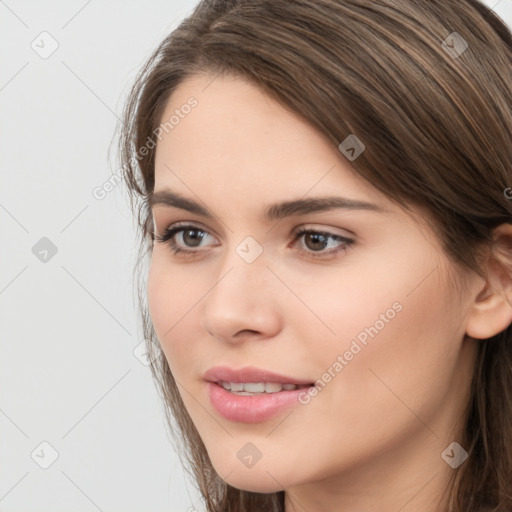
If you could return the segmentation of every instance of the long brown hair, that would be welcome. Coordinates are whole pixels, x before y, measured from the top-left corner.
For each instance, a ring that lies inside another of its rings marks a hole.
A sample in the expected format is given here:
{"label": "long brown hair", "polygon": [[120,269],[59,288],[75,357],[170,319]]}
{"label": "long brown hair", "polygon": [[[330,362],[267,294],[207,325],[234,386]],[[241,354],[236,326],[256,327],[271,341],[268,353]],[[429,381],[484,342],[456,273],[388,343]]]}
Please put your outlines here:
{"label": "long brown hair", "polygon": [[[154,150],[164,108],[172,92],[187,78],[201,73],[234,75],[251,81],[282,104],[303,116],[337,146],[353,133],[366,144],[366,149],[351,165],[358,173],[399,205],[425,207],[436,221],[434,226],[447,254],[458,266],[485,275],[478,248],[490,248],[492,228],[503,222],[512,222],[512,203],[503,191],[512,184],[512,34],[497,14],[475,0],[205,0],[161,43],[140,72],[126,104],[120,139],[120,154],[132,207],[137,214],[140,239],[137,282],[143,333],[155,358],[151,369],[161,391],[169,424],[187,470],[194,476],[209,512],[284,511],[284,492],[261,494],[234,489],[216,474],[203,443],[184,406],[175,381],[162,354],[147,309],[143,268],[153,247],[152,218],[146,199],[154,186]],[[479,345],[463,439],[469,459],[453,473],[449,504],[450,512],[512,511],[512,331],[511,327]]]}

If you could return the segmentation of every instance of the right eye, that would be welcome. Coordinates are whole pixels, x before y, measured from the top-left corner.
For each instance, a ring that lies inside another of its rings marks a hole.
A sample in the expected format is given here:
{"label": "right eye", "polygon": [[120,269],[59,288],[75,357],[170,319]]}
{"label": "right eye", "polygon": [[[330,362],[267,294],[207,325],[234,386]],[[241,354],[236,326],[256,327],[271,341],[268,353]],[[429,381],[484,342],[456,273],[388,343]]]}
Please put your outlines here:
{"label": "right eye", "polygon": [[[155,240],[162,243],[167,243],[170,247],[174,254],[191,255],[201,251],[187,249],[187,247],[198,247],[203,240],[204,240],[209,236],[208,232],[197,226],[189,224],[180,224],[178,225],[172,225],[164,230],[164,234],[160,236],[156,234],[154,236]],[[181,240],[181,245],[178,244],[175,239],[177,234]]]}

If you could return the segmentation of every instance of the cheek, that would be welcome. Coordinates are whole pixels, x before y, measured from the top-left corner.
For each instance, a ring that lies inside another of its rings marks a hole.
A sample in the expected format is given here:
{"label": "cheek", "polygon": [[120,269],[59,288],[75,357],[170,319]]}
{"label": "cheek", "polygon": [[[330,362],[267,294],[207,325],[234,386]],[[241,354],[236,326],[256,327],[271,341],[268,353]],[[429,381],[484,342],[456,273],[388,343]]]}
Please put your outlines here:
{"label": "cheek", "polygon": [[166,338],[171,336],[174,327],[200,297],[200,291],[188,274],[184,273],[178,265],[170,264],[167,249],[158,246],[153,252],[147,279],[147,294],[149,311],[156,331],[159,335],[159,341],[164,342]]}
{"label": "cheek", "polygon": [[172,272],[167,268],[163,259],[160,255],[154,253],[152,258],[147,281],[147,295],[149,312],[155,331],[166,356],[172,347],[170,341],[179,329],[180,325],[180,320],[185,314],[185,305],[189,302],[187,298],[187,288],[182,286],[179,280],[179,272]]}
{"label": "cheek", "polygon": [[147,292],[148,306],[151,319],[160,342],[164,341],[162,335],[164,327],[164,320],[169,318],[168,313],[173,310],[174,306],[172,296],[169,292],[169,285],[168,280],[162,271],[159,264],[155,260],[155,255],[153,254],[148,275],[147,286]]}
{"label": "cheek", "polygon": [[[443,272],[438,264],[439,256],[420,240],[398,250],[390,244],[368,252],[351,261],[350,268],[333,268],[316,280],[312,277],[308,287],[304,286],[297,295],[304,297],[304,302],[310,305],[324,325],[319,341],[323,349],[341,342],[343,348],[356,338],[363,344],[371,340],[381,338],[393,331],[393,342],[407,341],[414,332],[427,332],[440,326],[438,321],[453,316],[449,292]],[[309,319],[317,331],[321,324],[310,315]]]}
{"label": "cheek", "polygon": [[375,265],[362,265],[349,270],[334,268],[308,277],[309,283],[301,285],[296,276],[294,283],[290,275],[287,282],[292,282],[295,293],[302,301],[294,301],[287,311],[291,313],[291,320],[301,325],[301,334],[299,339],[309,340],[316,356],[339,354],[349,349],[355,338],[363,348],[372,339],[388,331],[399,318],[404,316],[404,306],[407,301],[405,290],[409,291],[410,276],[399,274],[393,279],[383,279],[382,270]]}
{"label": "cheek", "polygon": [[337,376],[318,394],[325,397],[320,401],[329,409],[335,410],[336,404],[343,403],[345,410],[352,413],[348,420],[346,414],[340,414],[339,422],[361,433],[376,421],[385,432],[393,432],[415,424],[410,411],[415,411],[425,422],[434,414],[449,390],[456,372],[460,348],[459,332],[461,311],[449,301],[449,292],[437,279],[423,283],[421,287],[411,293],[411,288],[399,282],[369,296],[351,300],[342,299],[345,314],[329,318],[338,335],[335,343],[323,343],[316,354],[322,354],[317,360],[324,373],[322,381],[329,380],[329,375],[324,374],[330,370]]}
{"label": "cheek", "polygon": [[147,280],[147,291],[148,309],[154,329],[173,375],[179,377],[184,368],[189,368],[193,358],[192,347],[192,339],[199,339],[197,314],[199,302],[206,292],[200,281],[188,273],[181,270],[178,265],[170,265],[165,254],[154,252],[153,254]]}
{"label": "cheek", "polygon": [[364,272],[341,272],[333,268],[331,279],[322,279],[323,286],[296,287],[297,293],[316,315],[317,319],[300,304],[295,308],[298,339],[310,341],[310,362],[315,368],[317,376],[325,385],[326,392],[320,391],[327,403],[351,403],[357,409],[365,410],[370,403],[388,403],[397,399],[378,377],[381,376],[391,389],[418,406],[444,393],[455,370],[460,347],[462,310],[453,299],[442,267],[431,273],[436,266],[436,259],[419,254],[407,254],[402,258],[384,258],[385,266],[363,264]]}

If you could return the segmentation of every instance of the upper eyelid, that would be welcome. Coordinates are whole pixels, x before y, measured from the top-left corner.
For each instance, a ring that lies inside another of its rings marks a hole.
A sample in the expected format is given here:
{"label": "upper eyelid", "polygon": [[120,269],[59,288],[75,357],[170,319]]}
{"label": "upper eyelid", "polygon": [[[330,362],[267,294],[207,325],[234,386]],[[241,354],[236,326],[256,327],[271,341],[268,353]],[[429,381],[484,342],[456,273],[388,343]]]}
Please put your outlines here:
{"label": "upper eyelid", "polygon": [[[312,226],[313,223],[303,223],[293,229],[291,235],[296,236],[302,231],[320,233],[326,234],[334,238],[339,237],[343,239],[351,240],[353,242],[355,241],[356,235],[348,230],[344,229],[350,234],[343,234],[332,231],[335,229],[340,229],[342,228],[318,227]],[[172,235],[174,237],[183,230],[190,227],[199,231],[203,231],[217,239],[220,238],[208,229],[193,221],[177,221],[166,226],[163,230],[163,234],[171,230],[175,230],[177,232]]]}
{"label": "upper eyelid", "polygon": [[211,232],[211,230],[204,227],[199,224],[192,221],[184,221],[172,223],[163,228],[164,235],[168,231],[177,229],[184,230],[188,227],[190,227],[199,231],[203,231],[207,233],[212,236],[218,237],[217,235]]}
{"label": "upper eyelid", "polygon": [[[326,232],[333,235],[339,236],[343,236],[347,238],[356,236],[355,234],[346,228],[326,227],[319,227],[314,225],[318,223],[310,222],[305,222],[293,229],[294,233],[303,229],[318,232]],[[198,230],[204,231],[211,235],[218,237],[215,233],[215,231],[203,226],[200,222],[192,221],[176,221],[165,225],[163,228],[164,233],[165,232],[172,229],[192,227]],[[339,228],[349,234],[345,235],[340,233],[333,232],[331,231]],[[156,227],[156,221],[155,223],[155,229]]]}

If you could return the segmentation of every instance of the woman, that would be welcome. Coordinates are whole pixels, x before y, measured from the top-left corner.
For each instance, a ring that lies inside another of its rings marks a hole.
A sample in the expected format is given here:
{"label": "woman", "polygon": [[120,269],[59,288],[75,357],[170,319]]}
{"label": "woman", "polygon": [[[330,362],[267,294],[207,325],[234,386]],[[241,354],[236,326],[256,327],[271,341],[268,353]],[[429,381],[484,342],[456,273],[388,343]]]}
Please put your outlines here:
{"label": "woman", "polygon": [[[120,149],[132,203],[138,214],[141,238],[140,301],[144,333],[154,357],[152,365],[182,457],[194,475],[208,511],[363,511],[512,511],[512,278],[512,112],[512,35],[502,21],[477,0],[204,0],[161,44],[140,73],[127,104]],[[149,260],[148,276],[141,268]]]}

